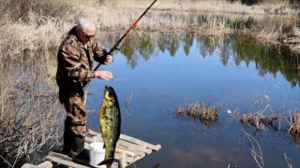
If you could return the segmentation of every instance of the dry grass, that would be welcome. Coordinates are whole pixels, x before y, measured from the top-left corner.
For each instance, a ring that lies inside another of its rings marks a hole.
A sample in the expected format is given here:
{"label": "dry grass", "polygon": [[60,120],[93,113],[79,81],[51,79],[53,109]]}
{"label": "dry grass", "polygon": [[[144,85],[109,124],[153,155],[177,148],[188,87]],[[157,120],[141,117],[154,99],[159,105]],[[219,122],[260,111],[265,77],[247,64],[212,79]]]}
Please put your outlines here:
{"label": "dry grass", "polygon": [[[265,126],[271,130],[271,131],[285,134],[289,137],[291,137],[294,142],[298,143],[300,136],[300,114],[298,110],[296,109],[288,116],[278,114],[280,113],[275,113],[270,106],[269,104],[266,108],[260,111],[256,112],[249,113],[245,113],[237,117],[244,128],[253,128],[257,131],[254,132],[260,131],[261,132],[265,131]],[[271,110],[270,111],[268,115],[264,115],[264,113],[267,113],[267,110]]]}
{"label": "dry grass", "polygon": [[254,113],[250,113],[242,114],[242,116],[240,119],[240,121],[244,127],[249,128],[249,124],[254,127],[257,131],[264,131],[264,126],[268,127],[271,130],[276,132],[281,130],[281,124],[282,120],[283,120],[281,116],[273,112],[266,116],[262,115],[264,114],[260,112],[256,112]]}
{"label": "dry grass", "polygon": [[300,113],[296,111],[288,117],[287,120],[289,124],[288,132],[292,137],[299,138],[300,136]]}
{"label": "dry grass", "polygon": [[257,112],[255,113],[250,113],[242,114],[242,117],[240,118],[240,122],[244,127],[249,128],[249,127],[248,123],[249,124],[255,128],[256,128],[256,130],[262,131],[264,130],[264,126],[262,122],[261,123],[261,118],[264,117],[261,112]]}
{"label": "dry grass", "polygon": [[[43,80],[48,78],[43,76],[44,72],[36,66],[35,60],[26,60],[26,62],[15,63],[15,61],[9,62],[5,62],[6,65],[2,64],[0,78],[2,79],[0,84],[1,88],[0,97],[1,104],[0,105],[0,140],[0,144],[4,146],[4,153],[1,155],[9,167],[16,167],[21,161],[25,159],[29,162],[38,162],[43,155],[35,155],[38,154],[43,154],[44,150],[48,150],[59,144],[60,138],[61,120],[62,116],[58,114],[60,106],[57,100],[56,90]],[[20,67],[15,68],[16,64]],[[44,71],[47,67],[43,67]]]}
{"label": "dry grass", "polygon": [[[45,151],[47,151],[55,146],[59,145],[60,139],[61,120],[62,116],[59,112],[60,106],[57,100],[57,90],[53,84],[53,80],[49,77],[48,62],[45,58],[39,59],[39,55],[45,55],[40,51],[23,52],[18,58],[18,56],[13,53],[7,53],[4,48],[0,47],[0,68],[1,72],[0,77],[0,143],[3,148],[3,154],[1,151],[1,160],[6,162],[5,166],[0,161],[0,167],[19,167],[22,161],[33,162],[35,163],[40,161]],[[11,56],[11,57],[5,57],[4,54]]]}
{"label": "dry grass", "polygon": [[198,29],[199,29],[198,32],[199,33],[207,35],[219,36],[226,35],[230,35],[234,33],[234,31],[230,26],[225,18],[222,18],[220,19],[216,17],[208,17],[208,21],[202,24]]}
{"label": "dry grass", "polygon": [[250,149],[252,157],[253,157],[259,168],[264,168],[264,161],[263,152],[261,147],[259,143],[255,138],[256,137],[254,137],[245,131],[244,132],[244,133],[247,137],[248,138],[251,145],[251,149]]}
{"label": "dry grass", "polygon": [[288,166],[288,168],[293,168],[292,164],[289,162],[293,161],[288,157],[286,153],[284,153],[284,156]]}
{"label": "dry grass", "polygon": [[[21,20],[14,22],[8,19],[6,20],[4,25],[0,26],[1,35],[0,46],[0,106],[0,144],[1,152],[0,167],[19,167],[23,161],[36,163],[40,161],[45,153],[55,146],[60,145],[61,121],[62,116],[59,112],[60,106],[57,100],[57,90],[55,85],[53,69],[55,66],[55,59],[54,54],[47,50],[52,47],[55,48],[61,37],[53,35],[57,29],[57,25],[61,25],[57,19],[48,17],[39,17],[31,11],[28,11],[26,20]],[[11,12],[16,15],[17,10]],[[16,1],[8,1],[12,3],[16,3]]]}
{"label": "dry grass", "polygon": [[[244,130],[244,133],[247,137],[251,145],[250,151],[252,156],[254,159],[256,163],[259,168],[264,168],[264,158],[262,149],[258,141],[255,137],[248,133]],[[293,165],[291,163],[292,159],[289,158],[285,152],[284,154],[283,154],[288,167],[289,168],[293,168]]]}
{"label": "dry grass", "polygon": [[279,131],[281,130],[282,120],[281,116],[280,115],[275,113],[272,113],[266,116],[261,118],[262,123],[273,131]]}
{"label": "dry grass", "polygon": [[126,108],[126,112],[128,117],[131,117],[132,113],[132,111],[130,107],[130,105],[133,95],[133,93],[132,93],[126,97],[124,103]]}
{"label": "dry grass", "polygon": [[[224,0],[212,0],[208,1],[204,0],[187,0],[183,1],[175,0],[160,0],[154,5],[153,9],[157,10],[168,11],[185,11],[217,13],[222,13],[245,14],[283,14],[294,15],[299,12],[293,9],[292,9],[286,4],[279,1],[274,2],[274,0],[272,2],[251,6],[244,5],[239,2],[229,3]],[[144,9],[146,4],[151,3],[151,1],[147,0],[134,1],[134,3],[130,3],[129,1],[121,0],[117,0],[113,2],[114,8],[127,8],[131,9],[133,8]]]}
{"label": "dry grass", "polygon": [[219,122],[219,114],[221,107],[220,105],[216,105],[212,107],[210,107],[210,103],[206,104],[203,103],[201,104],[196,101],[197,102],[189,104],[183,105],[181,105],[177,106],[177,108],[174,114],[176,118],[181,118],[189,120],[199,121],[205,126],[209,128],[215,125]]}
{"label": "dry grass", "polygon": [[[143,11],[149,5],[144,1],[139,1],[131,4],[127,1],[121,0],[111,2],[107,1],[88,0],[82,5],[81,1],[62,1],[58,0],[48,1],[44,0],[40,1],[36,0],[32,0],[25,2],[18,0],[14,0],[8,1],[0,0],[4,4],[0,10],[7,14],[0,19],[0,30],[2,37],[0,40],[0,44],[11,53],[16,54],[24,49],[35,50],[42,48],[47,49],[56,49],[63,36],[74,24],[80,16],[90,16],[96,23],[100,31],[123,31],[131,26],[134,21]],[[147,31],[170,32],[192,31],[200,34],[221,36],[235,33],[236,27],[229,23],[227,17],[215,17],[211,15],[207,17],[205,22],[201,23],[194,23],[193,18],[196,14],[191,12],[194,8],[200,9],[206,9],[213,14],[219,10],[210,8],[217,8],[229,10],[240,8],[232,5],[239,5],[246,8],[257,8],[243,5],[237,3],[231,4],[224,1],[187,1],[185,2],[168,0],[157,2],[149,12],[144,17],[138,25],[136,30]],[[249,27],[245,27],[242,29],[249,29],[249,32],[259,32],[255,35],[262,38],[276,40],[283,32],[282,26],[278,27],[277,25],[269,24],[265,24],[270,26],[266,27],[258,27],[259,23]],[[296,51],[298,46],[293,46]],[[240,11],[247,11],[245,8]],[[246,24],[248,19],[244,19]],[[173,10],[165,10],[170,8]]]}

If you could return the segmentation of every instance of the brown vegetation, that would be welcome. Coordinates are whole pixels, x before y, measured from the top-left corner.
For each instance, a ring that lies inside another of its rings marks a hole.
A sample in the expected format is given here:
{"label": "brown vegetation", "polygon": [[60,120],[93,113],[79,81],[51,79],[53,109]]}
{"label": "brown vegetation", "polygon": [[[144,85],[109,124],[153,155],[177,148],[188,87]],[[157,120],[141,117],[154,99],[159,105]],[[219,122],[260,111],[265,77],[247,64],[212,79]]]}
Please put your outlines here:
{"label": "brown vegetation", "polygon": [[[1,13],[5,13],[4,17],[0,18],[0,31],[3,37],[0,42],[3,45],[9,45],[18,46],[17,51],[21,48],[33,49],[37,49],[42,47],[53,48],[57,47],[62,37],[74,24],[80,16],[88,16],[94,19],[100,31],[123,31],[128,28],[147,6],[150,2],[143,0],[132,3],[122,0],[111,1],[101,0],[91,0],[85,1],[84,5],[76,1],[63,1],[57,0],[49,1],[27,0],[29,1],[14,0],[8,1],[0,0],[2,5],[0,9]],[[141,21],[135,30],[147,31],[172,32],[191,31],[205,35],[229,35],[240,31],[250,33],[264,40],[290,45],[293,50],[300,51],[299,36],[299,28],[294,24],[286,26],[283,21],[282,25],[267,24],[263,24],[265,20],[260,21],[256,19],[250,22],[247,18],[243,21],[236,20],[230,21],[233,16],[223,17],[216,17],[212,14],[221,13],[222,16],[229,13],[266,14],[274,13],[285,14],[287,19],[297,19],[297,10],[290,8],[287,4],[280,1],[276,3],[265,3],[253,6],[246,6],[238,2],[230,3],[222,0],[218,1],[197,1],[189,0],[185,1],[171,0],[163,0],[156,3],[153,7]],[[200,12],[205,12],[210,14],[205,19],[200,22],[196,23],[193,20]],[[6,48],[11,48],[8,46],[2,46]]]}
{"label": "brown vegetation", "polygon": [[242,114],[242,116],[240,120],[240,121],[244,127],[249,127],[248,123],[255,128],[260,131],[263,131],[264,130],[264,126],[262,122],[261,123],[261,119],[263,116],[261,113],[257,112],[256,113],[252,113]]}
{"label": "brown vegetation", "polygon": [[272,112],[266,116],[262,114],[264,113],[266,109],[264,111],[260,112],[250,113],[246,113],[241,115],[239,120],[242,125],[246,128],[250,128],[251,125],[256,131],[260,131],[263,132],[264,130],[264,126],[275,132],[282,132],[286,133],[292,137],[292,138],[296,138],[296,139],[300,137],[300,115],[299,111],[295,110],[291,115],[287,117],[274,112]]}
{"label": "brown vegetation", "polygon": [[[52,53],[48,49],[56,46],[61,37],[54,35],[57,30],[57,25],[65,25],[59,23],[59,19],[42,16],[38,16],[30,10],[33,4],[27,2],[11,0],[13,1],[1,1],[1,13],[5,12],[5,17],[1,17],[0,33],[1,31],[0,46],[0,122],[0,167],[20,167],[24,161],[34,163],[40,162],[43,157],[50,149],[59,145],[62,125],[61,120],[63,113],[59,113],[61,107],[57,100],[57,90],[55,85],[54,76],[55,60]],[[17,9],[10,10],[13,6]]]}
{"label": "brown vegetation", "polygon": [[181,118],[190,120],[199,121],[205,126],[209,128],[218,123],[219,121],[219,114],[221,106],[220,105],[216,105],[212,107],[210,107],[210,103],[206,104],[201,104],[197,102],[193,103],[185,105],[181,105],[177,106],[177,108],[174,115],[175,115],[176,118]]}
{"label": "brown vegetation", "polygon": [[292,114],[287,118],[289,119],[287,119],[289,124],[288,133],[293,136],[293,137],[298,138],[300,137],[300,113],[298,112],[296,112]]}
{"label": "brown vegetation", "polygon": [[39,58],[34,54],[43,55],[45,54],[38,52],[24,52],[18,56],[17,54],[9,53],[3,48],[1,48],[0,53],[1,58],[0,65],[1,74],[0,75],[1,80],[0,85],[0,141],[1,147],[0,158],[0,167],[19,167],[23,160],[24,161],[38,163],[43,156],[44,152],[58,145],[60,141],[61,120],[62,116],[59,112],[60,106],[57,100],[56,90],[51,79],[48,68],[50,63],[45,58],[40,60],[36,58]]}
{"label": "brown vegetation", "polygon": [[[161,0],[156,4],[155,4],[153,8],[154,10],[169,11],[183,11],[192,12],[215,13],[220,13],[243,14],[284,14],[293,15],[299,12],[295,9],[294,9],[287,3],[282,0],[263,0],[263,3],[261,3],[250,6],[245,5],[238,1],[234,1],[230,2],[230,0],[209,0],[211,1],[203,0]],[[146,3],[152,3],[148,0],[134,1],[134,7],[129,1],[121,0],[116,0],[113,4],[114,8],[144,9]],[[112,3],[111,1],[105,0],[106,4]]]}

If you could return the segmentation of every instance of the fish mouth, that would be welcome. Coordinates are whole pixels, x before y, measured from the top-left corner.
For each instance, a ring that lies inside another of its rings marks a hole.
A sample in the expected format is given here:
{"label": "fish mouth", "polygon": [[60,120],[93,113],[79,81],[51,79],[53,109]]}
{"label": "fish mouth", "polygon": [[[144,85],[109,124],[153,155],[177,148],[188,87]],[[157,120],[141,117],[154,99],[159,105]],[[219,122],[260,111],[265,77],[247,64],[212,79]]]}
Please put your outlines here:
{"label": "fish mouth", "polygon": [[112,97],[116,97],[116,94],[114,90],[111,86],[106,85],[105,87],[105,91],[109,92],[109,96]]}

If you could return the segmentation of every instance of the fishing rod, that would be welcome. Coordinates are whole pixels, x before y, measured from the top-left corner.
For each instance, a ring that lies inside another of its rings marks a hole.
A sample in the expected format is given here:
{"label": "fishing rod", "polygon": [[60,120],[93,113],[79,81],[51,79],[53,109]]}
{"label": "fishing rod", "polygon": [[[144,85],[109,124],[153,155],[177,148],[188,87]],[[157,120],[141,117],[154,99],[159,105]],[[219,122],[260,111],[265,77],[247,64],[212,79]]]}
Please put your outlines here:
{"label": "fishing rod", "polygon": [[[131,30],[135,28],[137,24],[141,19],[148,11],[154,4],[157,0],[154,0],[152,3],[143,13],[132,25],[125,33],[115,44],[106,55],[110,55],[116,48],[117,50],[117,47],[121,42],[129,33]],[[94,71],[96,71],[99,67],[102,64],[100,63],[95,67]]]}

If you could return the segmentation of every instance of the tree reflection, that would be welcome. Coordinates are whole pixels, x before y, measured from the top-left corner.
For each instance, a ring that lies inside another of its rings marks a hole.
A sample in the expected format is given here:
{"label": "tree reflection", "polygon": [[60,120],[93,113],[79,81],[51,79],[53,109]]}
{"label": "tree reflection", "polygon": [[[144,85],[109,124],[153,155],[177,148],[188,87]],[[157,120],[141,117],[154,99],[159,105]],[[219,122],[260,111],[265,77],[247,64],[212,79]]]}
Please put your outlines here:
{"label": "tree reflection", "polygon": [[192,47],[195,34],[190,32],[186,32],[183,34],[183,38],[182,40],[184,47],[185,54],[188,56],[190,52],[191,47]]}
{"label": "tree reflection", "polygon": [[179,41],[180,43],[180,35],[178,34],[173,34],[169,33],[167,37],[169,38],[165,41],[166,45],[166,49],[171,53],[169,54],[173,57],[175,57],[175,55],[177,51],[180,46]]}
{"label": "tree reflection", "polygon": [[[280,48],[275,46],[263,44],[254,38],[245,36],[223,37],[214,37],[202,36],[191,32],[171,33],[161,33],[157,32],[149,33],[132,33],[129,38],[126,38],[121,46],[120,51],[127,59],[128,64],[134,69],[137,65],[140,58],[147,61],[154,55],[155,48],[162,52],[168,51],[173,58],[179,50],[183,50],[186,56],[190,55],[193,46],[198,48],[200,55],[204,58],[208,56],[216,55],[220,55],[220,60],[225,67],[228,63],[231,58],[235,65],[239,66],[244,62],[248,67],[251,62],[255,64],[257,70],[259,75],[263,76],[269,73],[276,77],[276,73],[281,73],[291,84],[293,86],[300,85],[300,60],[298,55],[292,55],[288,49],[282,47]],[[109,39],[113,39],[117,42],[118,36],[109,36]]]}
{"label": "tree reflection", "polygon": [[130,39],[132,38],[126,38],[124,43],[125,44],[121,45],[120,52],[123,54],[127,57],[127,63],[132,67],[130,68],[134,68],[137,64],[138,58],[140,57],[136,57],[135,54],[136,46],[135,48],[136,43],[132,40]]}

